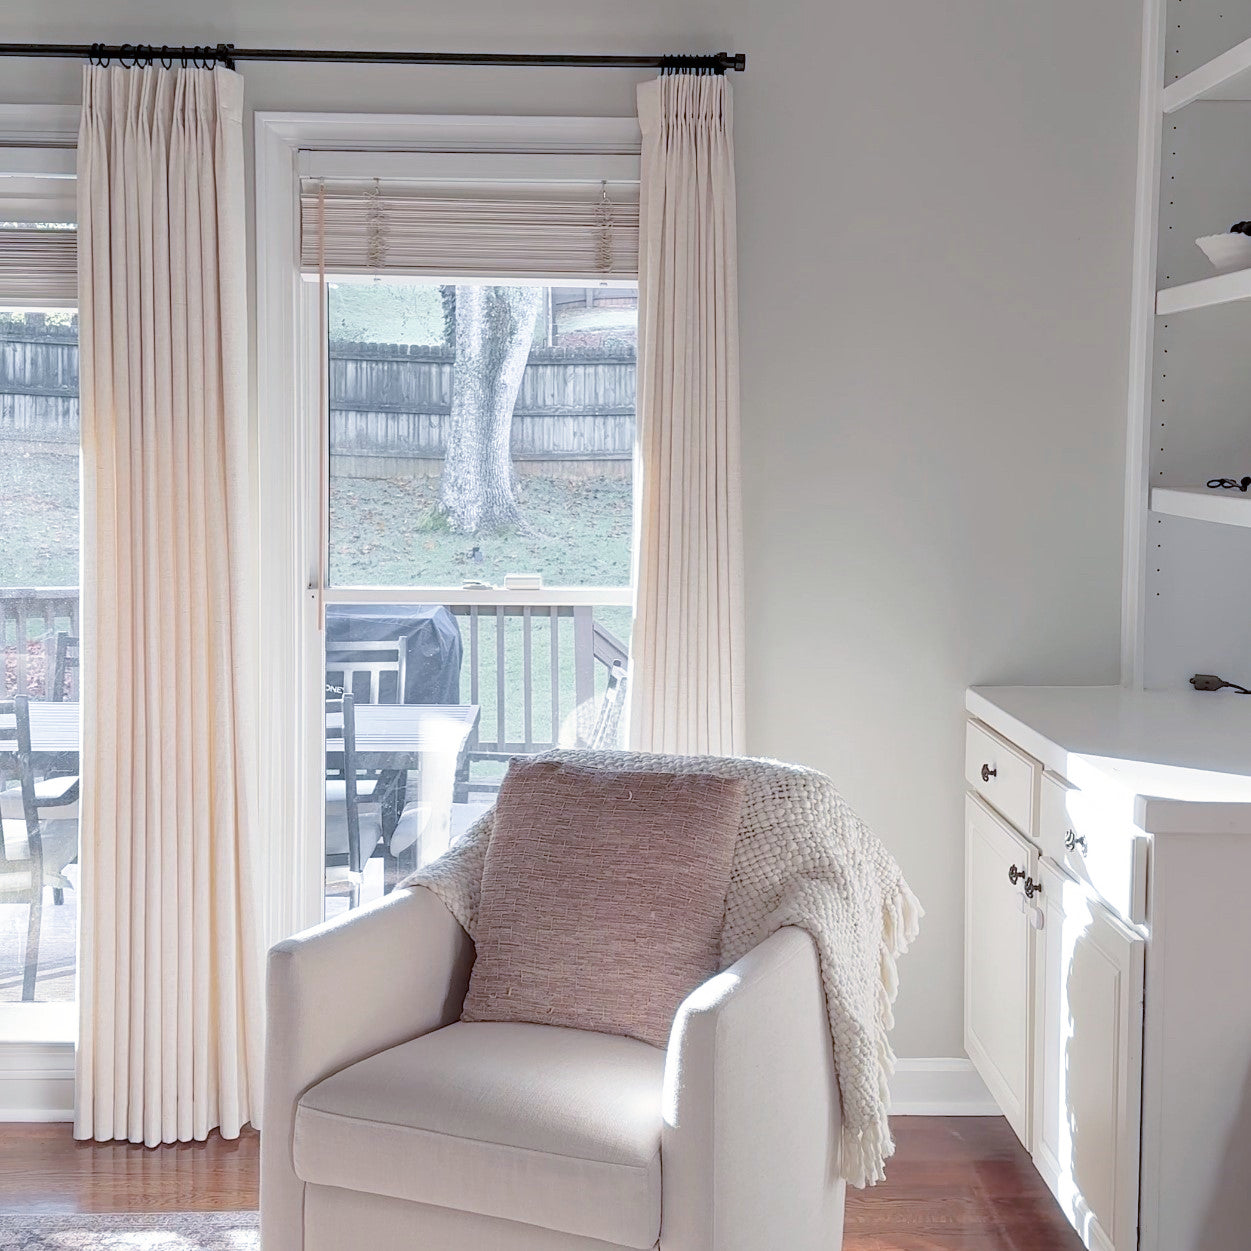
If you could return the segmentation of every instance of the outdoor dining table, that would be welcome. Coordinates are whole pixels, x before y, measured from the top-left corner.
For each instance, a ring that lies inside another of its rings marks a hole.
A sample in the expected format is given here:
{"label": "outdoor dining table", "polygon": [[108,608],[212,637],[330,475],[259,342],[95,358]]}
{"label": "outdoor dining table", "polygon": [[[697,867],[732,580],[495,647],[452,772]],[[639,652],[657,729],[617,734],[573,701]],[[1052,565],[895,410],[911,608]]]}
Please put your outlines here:
{"label": "outdoor dining table", "polygon": [[[358,704],[355,709],[356,749],[359,766],[372,769],[396,769],[419,768],[423,755],[433,752],[461,756],[481,714],[479,705]],[[40,766],[54,758],[76,760],[80,745],[80,704],[74,701],[54,702],[32,699],[29,703],[31,731],[32,762]],[[0,741],[0,750],[13,750],[13,743]],[[336,753],[327,753],[331,761]]]}
{"label": "outdoor dining table", "polygon": [[[389,837],[405,805],[407,772],[416,771],[417,795],[410,798],[423,809],[421,855],[431,859],[449,846],[456,776],[480,716],[479,705],[361,704],[355,704],[355,753],[358,768],[380,772],[379,790],[384,794],[384,829]],[[416,868],[416,847],[406,847],[399,857],[403,872]],[[331,749],[326,752],[327,770],[342,768],[343,752]]]}

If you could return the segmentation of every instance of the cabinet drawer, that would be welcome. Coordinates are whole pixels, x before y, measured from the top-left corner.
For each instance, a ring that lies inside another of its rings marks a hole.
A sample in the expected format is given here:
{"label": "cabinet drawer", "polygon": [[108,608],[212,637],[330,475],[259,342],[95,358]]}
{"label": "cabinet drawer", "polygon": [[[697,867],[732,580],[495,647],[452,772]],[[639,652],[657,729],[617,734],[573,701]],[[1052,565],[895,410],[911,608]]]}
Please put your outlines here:
{"label": "cabinet drawer", "polygon": [[1037,761],[978,721],[970,720],[967,727],[965,762],[966,783],[1028,838],[1036,837],[1035,811],[1041,767]]}
{"label": "cabinet drawer", "polygon": [[1044,855],[1065,869],[1074,878],[1089,885],[1117,915],[1133,924],[1145,924],[1149,841],[1119,814],[1101,811],[1092,798],[1050,770],[1043,775],[1041,785],[1039,839]]}

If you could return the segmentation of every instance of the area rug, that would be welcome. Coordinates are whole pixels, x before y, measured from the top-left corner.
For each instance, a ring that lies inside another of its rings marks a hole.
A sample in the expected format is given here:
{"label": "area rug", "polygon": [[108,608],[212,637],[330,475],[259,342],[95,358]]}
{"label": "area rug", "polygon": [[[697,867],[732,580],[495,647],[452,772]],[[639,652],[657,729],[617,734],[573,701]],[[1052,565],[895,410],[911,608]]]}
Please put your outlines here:
{"label": "area rug", "polygon": [[31,1215],[0,1212],[0,1251],[77,1251],[88,1248],[98,1251],[256,1251],[259,1247],[258,1215],[254,1212],[220,1213],[177,1212],[142,1214]]}

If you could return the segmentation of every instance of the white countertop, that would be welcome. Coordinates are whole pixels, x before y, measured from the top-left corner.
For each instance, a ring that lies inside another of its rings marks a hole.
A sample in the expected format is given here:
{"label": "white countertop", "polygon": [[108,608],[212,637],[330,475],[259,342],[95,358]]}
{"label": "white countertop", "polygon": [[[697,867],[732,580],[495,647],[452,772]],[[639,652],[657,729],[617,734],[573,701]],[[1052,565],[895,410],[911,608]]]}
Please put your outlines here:
{"label": "white countertop", "polygon": [[1251,697],[1227,692],[1201,693],[1190,690],[1144,691],[1105,687],[979,687],[968,690],[965,703],[969,712],[1083,790],[1102,789],[1133,805],[1135,823],[1152,834],[1251,831]]}

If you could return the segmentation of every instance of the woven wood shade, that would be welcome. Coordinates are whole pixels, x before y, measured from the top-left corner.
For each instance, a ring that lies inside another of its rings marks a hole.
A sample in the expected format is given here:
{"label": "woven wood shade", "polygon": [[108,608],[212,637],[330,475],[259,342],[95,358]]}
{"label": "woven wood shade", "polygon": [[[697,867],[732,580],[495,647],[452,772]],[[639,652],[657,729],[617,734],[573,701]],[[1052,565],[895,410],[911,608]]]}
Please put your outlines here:
{"label": "woven wood shade", "polygon": [[322,183],[307,178],[302,184],[302,265],[307,272],[319,269],[321,223],[324,218],[324,252],[326,272],[355,275],[382,274],[436,277],[630,279],[637,277],[639,225],[637,184],[491,184],[447,190],[418,184],[324,184],[324,209],[320,201]]}
{"label": "woven wood shade", "polygon": [[72,229],[38,229],[26,227],[0,227],[0,303],[63,305],[77,303],[77,232]]}

